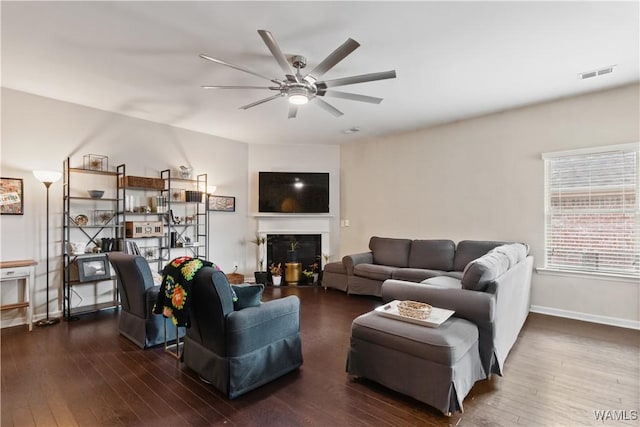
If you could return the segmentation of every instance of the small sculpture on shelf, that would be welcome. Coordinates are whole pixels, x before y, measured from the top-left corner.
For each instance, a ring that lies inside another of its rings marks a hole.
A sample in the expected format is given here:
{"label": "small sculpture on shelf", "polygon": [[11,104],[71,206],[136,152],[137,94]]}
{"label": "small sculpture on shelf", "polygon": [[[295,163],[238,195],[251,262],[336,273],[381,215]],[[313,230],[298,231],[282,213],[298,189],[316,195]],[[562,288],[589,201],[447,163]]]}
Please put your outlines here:
{"label": "small sculpture on shelf", "polygon": [[184,166],[180,166],[180,177],[183,179],[191,179],[193,169],[192,167]]}
{"label": "small sculpture on shelf", "polygon": [[101,171],[108,171],[108,158],[107,156],[92,154],[88,154],[83,156],[83,168],[88,170]]}

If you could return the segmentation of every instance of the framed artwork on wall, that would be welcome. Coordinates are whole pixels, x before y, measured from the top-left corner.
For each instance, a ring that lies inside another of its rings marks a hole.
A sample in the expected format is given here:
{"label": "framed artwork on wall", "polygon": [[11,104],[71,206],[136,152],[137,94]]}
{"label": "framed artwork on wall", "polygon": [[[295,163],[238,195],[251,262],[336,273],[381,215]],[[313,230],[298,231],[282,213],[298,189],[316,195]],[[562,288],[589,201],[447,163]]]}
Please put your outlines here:
{"label": "framed artwork on wall", "polygon": [[23,198],[23,180],[19,178],[8,178],[2,177],[0,180],[0,214],[7,215],[23,215],[24,211],[23,210],[24,205]]}
{"label": "framed artwork on wall", "polygon": [[209,211],[214,211],[235,212],[235,197],[229,196],[223,196],[209,195],[207,207]]}

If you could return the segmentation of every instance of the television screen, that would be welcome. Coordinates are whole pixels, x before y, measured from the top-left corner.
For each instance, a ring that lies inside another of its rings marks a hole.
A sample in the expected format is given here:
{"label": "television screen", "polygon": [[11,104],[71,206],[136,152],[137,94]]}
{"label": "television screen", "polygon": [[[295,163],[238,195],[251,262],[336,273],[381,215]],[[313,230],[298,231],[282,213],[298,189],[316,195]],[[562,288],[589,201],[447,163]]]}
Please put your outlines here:
{"label": "television screen", "polygon": [[259,172],[259,212],[270,213],[329,213],[329,173],[289,172]]}

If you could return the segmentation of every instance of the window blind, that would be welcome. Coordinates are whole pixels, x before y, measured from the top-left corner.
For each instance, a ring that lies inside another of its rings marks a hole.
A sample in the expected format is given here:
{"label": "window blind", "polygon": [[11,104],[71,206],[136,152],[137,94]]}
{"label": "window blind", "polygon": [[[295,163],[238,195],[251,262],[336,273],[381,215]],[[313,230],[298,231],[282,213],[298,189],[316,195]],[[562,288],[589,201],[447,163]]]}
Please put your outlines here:
{"label": "window blind", "polygon": [[565,152],[560,155],[544,155],[545,163],[545,267],[551,269],[640,277],[640,213],[638,197],[639,183],[639,159],[638,144],[630,144],[614,150],[608,149],[574,153]]}

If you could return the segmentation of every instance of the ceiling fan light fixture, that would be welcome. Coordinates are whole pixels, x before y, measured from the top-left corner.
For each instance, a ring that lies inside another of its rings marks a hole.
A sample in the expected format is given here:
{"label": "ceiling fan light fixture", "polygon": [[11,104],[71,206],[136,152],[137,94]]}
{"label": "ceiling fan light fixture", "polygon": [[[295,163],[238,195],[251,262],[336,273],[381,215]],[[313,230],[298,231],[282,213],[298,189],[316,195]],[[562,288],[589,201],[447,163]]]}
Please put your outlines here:
{"label": "ceiling fan light fixture", "polygon": [[289,103],[296,105],[304,105],[309,101],[307,89],[300,87],[293,87],[288,90],[289,99]]}

